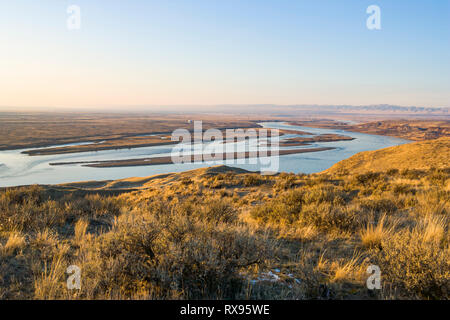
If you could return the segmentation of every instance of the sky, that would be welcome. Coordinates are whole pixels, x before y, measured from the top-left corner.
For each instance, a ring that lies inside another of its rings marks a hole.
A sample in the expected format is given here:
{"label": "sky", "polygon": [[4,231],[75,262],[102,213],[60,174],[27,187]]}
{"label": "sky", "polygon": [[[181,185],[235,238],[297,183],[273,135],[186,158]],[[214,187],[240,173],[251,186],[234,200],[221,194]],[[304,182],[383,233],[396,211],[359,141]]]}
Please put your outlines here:
{"label": "sky", "polygon": [[[50,107],[57,108],[80,107],[110,108],[119,106],[249,104],[274,104],[285,105],[300,104],[357,105],[388,104],[431,107],[450,106],[450,0],[272,0],[127,0],[0,0],[0,107]],[[381,12],[381,30],[368,30],[366,8],[371,5],[379,5]],[[71,4],[80,7],[80,29],[69,30],[67,9]]]}

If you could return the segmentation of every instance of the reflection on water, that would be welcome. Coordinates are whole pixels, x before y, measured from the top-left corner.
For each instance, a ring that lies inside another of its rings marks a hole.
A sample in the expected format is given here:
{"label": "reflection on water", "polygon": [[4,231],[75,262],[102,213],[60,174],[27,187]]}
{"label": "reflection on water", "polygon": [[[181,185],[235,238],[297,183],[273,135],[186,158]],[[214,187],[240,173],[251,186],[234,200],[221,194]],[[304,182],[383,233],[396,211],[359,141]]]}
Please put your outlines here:
{"label": "reflection on water", "polygon": [[[32,156],[21,154],[22,150],[0,151],[0,187],[34,184],[52,184],[92,180],[111,180],[132,177],[143,177],[161,173],[178,172],[209,166],[208,164],[173,164],[133,167],[107,168],[91,168],[78,165],[50,166],[50,162],[68,162],[113,160],[169,156],[174,146],[155,146],[141,148],[90,152],[58,155]],[[348,135],[356,140],[318,143],[295,148],[332,147],[337,149],[321,152],[286,155],[280,157],[280,172],[311,173],[323,171],[337,162],[362,151],[374,150],[406,143],[410,141],[397,138],[336,130],[294,126],[277,122],[260,123],[264,128],[296,129],[317,134],[331,133]],[[232,165],[232,166],[254,171],[259,171],[259,166],[255,164],[249,164],[250,160],[246,159],[246,164]],[[77,144],[85,144],[83,141]]]}

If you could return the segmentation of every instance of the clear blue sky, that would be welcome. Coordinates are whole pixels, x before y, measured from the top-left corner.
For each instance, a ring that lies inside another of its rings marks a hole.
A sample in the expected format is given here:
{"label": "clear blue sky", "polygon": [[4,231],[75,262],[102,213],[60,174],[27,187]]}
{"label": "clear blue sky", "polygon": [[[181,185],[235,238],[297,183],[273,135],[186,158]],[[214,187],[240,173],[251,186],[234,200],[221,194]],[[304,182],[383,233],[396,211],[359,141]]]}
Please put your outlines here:
{"label": "clear blue sky", "polygon": [[[450,0],[343,0],[272,0],[161,0],[157,1],[125,0],[0,0],[0,106],[103,107],[123,105],[206,104],[378,104],[382,103],[423,106],[450,106]],[[371,3],[381,7],[381,30],[366,29],[366,9]],[[68,31],[66,7],[73,4],[81,7],[81,30]]]}

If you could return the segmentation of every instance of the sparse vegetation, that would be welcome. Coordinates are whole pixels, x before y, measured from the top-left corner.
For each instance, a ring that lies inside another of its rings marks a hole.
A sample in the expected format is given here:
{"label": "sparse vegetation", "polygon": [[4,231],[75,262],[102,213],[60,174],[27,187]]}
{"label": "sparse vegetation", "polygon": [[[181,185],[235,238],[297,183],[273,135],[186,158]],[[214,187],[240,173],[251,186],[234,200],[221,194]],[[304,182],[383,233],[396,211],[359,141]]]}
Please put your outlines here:
{"label": "sparse vegetation", "polygon": [[376,179],[376,176],[372,176],[374,171],[394,173],[399,170],[404,178],[417,179],[423,170],[432,169],[436,172],[432,175],[426,175],[431,179],[441,184],[441,175],[444,174],[444,180],[446,173],[439,173],[443,170],[448,170],[450,154],[450,137],[446,135],[438,139],[423,141],[372,151],[361,152],[349,158],[339,162],[334,165],[325,172],[329,173],[342,175],[346,173],[355,174],[360,174],[359,180],[362,184],[365,179]]}
{"label": "sparse vegetation", "polygon": [[[309,299],[368,298],[448,299],[450,278],[448,218],[450,198],[448,169],[379,172],[351,175],[330,174],[261,176],[257,174],[237,173],[218,168],[214,170],[202,169],[184,174],[163,175],[159,178],[147,180],[140,191],[126,191],[112,197],[102,190],[65,189],[61,191],[37,186],[3,189],[0,194],[0,297],[4,299],[214,299],[232,298]],[[370,264],[380,265],[384,288],[375,294],[367,291],[365,271]],[[66,267],[76,265],[82,269],[82,290],[66,289]]]}

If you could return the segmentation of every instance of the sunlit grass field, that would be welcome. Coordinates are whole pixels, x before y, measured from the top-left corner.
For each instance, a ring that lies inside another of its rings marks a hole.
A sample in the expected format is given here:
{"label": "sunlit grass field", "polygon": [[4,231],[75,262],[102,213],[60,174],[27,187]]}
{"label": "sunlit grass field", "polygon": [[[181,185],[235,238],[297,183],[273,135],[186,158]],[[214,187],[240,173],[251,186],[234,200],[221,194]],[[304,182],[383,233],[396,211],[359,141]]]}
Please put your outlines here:
{"label": "sunlit grass field", "polygon": [[[450,169],[398,170],[351,175],[326,174],[306,175],[282,174],[271,176],[238,172],[225,166],[178,174],[164,175],[148,180],[142,188],[134,191],[116,189],[115,196],[101,190],[84,191],[67,188],[33,186],[4,189],[0,194],[0,299],[290,299],[448,299],[450,278],[448,217],[450,196],[449,181]],[[367,267],[373,264],[380,266],[382,278],[382,289],[370,291],[366,288]],[[67,290],[65,271],[70,264],[81,267],[81,290]]]}

